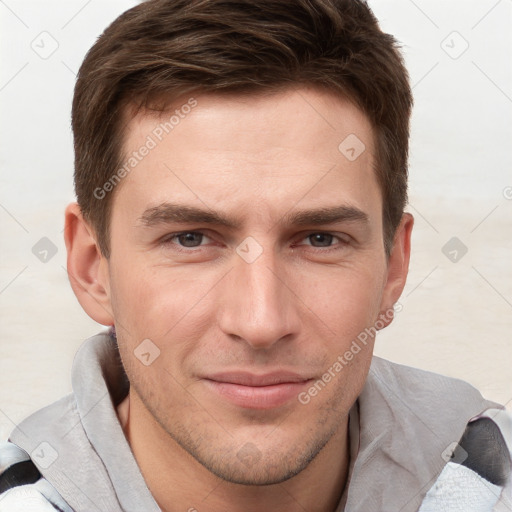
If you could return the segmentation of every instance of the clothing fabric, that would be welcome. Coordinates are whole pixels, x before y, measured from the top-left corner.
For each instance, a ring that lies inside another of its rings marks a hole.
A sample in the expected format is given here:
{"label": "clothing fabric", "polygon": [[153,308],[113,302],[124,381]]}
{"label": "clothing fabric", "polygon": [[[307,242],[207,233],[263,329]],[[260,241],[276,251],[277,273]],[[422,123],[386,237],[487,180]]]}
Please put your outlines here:
{"label": "clothing fabric", "polygon": [[[347,484],[336,512],[459,512],[484,512],[512,510],[511,473],[512,417],[500,406],[484,399],[476,389],[462,381],[396,364],[374,356],[365,386],[349,415],[350,460]],[[60,511],[156,512],[160,510],[145,482],[125,437],[115,407],[127,396],[129,384],[121,363],[115,338],[106,332],[87,339],[76,355],[72,372],[73,393],[31,415],[12,432],[8,442],[0,446],[0,512],[61,510]]]}

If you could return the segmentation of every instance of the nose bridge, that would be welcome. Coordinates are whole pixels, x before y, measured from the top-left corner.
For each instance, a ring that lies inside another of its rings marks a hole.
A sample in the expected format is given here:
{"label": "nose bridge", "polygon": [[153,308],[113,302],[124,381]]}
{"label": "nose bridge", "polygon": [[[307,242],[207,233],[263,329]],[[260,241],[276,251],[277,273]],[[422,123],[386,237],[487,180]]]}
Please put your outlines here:
{"label": "nose bridge", "polygon": [[241,244],[237,249],[238,254],[234,255],[234,267],[230,275],[230,280],[227,284],[226,299],[223,303],[223,310],[221,315],[220,324],[226,334],[237,336],[255,348],[268,348],[285,336],[296,332],[298,317],[292,295],[286,284],[286,276],[283,272],[283,267],[270,247],[264,248],[253,239]]}

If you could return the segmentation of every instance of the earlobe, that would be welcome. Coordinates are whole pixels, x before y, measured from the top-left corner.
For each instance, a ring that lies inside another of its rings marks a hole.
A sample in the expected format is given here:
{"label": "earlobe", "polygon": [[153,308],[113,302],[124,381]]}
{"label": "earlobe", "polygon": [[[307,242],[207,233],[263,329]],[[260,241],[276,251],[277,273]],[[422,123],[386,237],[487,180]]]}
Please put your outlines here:
{"label": "earlobe", "polygon": [[393,319],[393,308],[402,293],[407,279],[411,248],[411,235],[414,222],[413,216],[409,213],[404,213],[395,234],[393,247],[388,260],[387,278],[381,303],[381,312],[379,316],[385,327],[391,323]]}
{"label": "earlobe", "polygon": [[110,300],[108,276],[108,262],[101,254],[92,229],[83,217],[79,205],[71,202],[65,210],[65,228],[64,235],[67,252],[67,270],[71,286],[79,302],[86,313],[95,321],[104,325],[113,325],[114,323]]}

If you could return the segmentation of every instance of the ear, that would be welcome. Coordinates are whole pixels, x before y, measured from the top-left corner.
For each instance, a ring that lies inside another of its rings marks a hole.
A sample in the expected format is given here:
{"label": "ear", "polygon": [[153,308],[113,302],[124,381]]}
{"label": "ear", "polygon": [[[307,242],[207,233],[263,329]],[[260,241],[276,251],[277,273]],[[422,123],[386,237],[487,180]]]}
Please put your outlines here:
{"label": "ear", "polygon": [[104,325],[113,325],[114,322],[110,300],[108,273],[108,261],[101,253],[93,230],[83,217],[78,203],[72,203],[67,206],[65,213],[65,228],[64,235],[67,252],[67,270],[72,288],[79,302],[86,313],[95,321]]}
{"label": "ear", "polygon": [[413,216],[409,213],[404,213],[395,234],[393,245],[388,261],[388,265],[386,281],[381,303],[381,312],[379,316],[383,328],[391,323],[394,317],[393,312],[393,307],[401,295],[405,285],[408,272],[411,247],[411,235],[414,222]]}

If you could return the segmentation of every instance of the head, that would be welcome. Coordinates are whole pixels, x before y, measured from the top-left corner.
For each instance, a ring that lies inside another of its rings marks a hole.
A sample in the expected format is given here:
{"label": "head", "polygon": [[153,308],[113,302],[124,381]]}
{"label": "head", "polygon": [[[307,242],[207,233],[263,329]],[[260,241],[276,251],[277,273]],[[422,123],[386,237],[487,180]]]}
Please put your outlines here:
{"label": "head", "polygon": [[[75,140],[75,182],[78,204],[68,207],[65,227],[71,285],[86,312],[101,324],[116,325],[120,353],[134,394],[167,435],[216,475],[234,482],[259,484],[280,482],[304,469],[335,434],[364,385],[372,354],[375,329],[384,327],[393,319],[393,307],[403,288],[407,272],[412,218],[405,214],[409,120],[412,101],[408,77],[393,37],[382,32],[365,2],[350,0],[284,1],[147,1],[129,10],[110,25],[88,53],[78,75],[73,104],[73,128]],[[250,374],[270,381],[289,378],[294,399],[269,403],[268,398],[245,400],[225,382]],[[141,351],[151,356],[141,361]]]}

